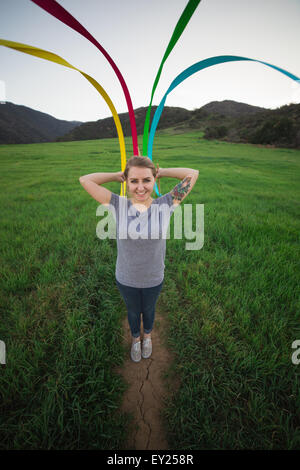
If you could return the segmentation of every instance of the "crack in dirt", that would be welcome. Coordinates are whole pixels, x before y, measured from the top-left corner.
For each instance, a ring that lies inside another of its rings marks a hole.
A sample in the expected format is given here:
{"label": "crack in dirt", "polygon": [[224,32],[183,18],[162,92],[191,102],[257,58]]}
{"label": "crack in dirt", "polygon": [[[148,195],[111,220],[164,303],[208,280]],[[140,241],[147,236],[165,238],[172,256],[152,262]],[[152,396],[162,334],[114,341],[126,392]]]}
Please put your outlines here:
{"label": "crack in dirt", "polygon": [[145,381],[149,380],[150,368],[153,362],[153,358],[149,358],[149,364],[147,368],[147,375],[145,379],[142,383],[140,390],[140,392],[143,398],[140,408],[140,411],[142,419],[145,425],[147,425],[149,429],[149,433],[146,447],[146,451],[148,449],[151,437],[151,433],[152,431],[151,427],[151,423],[148,423],[145,419],[145,410],[143,406],[144,404],[144,398],[145,398],[142,390],[145,384]]}
{"label": "crack in dirt", "polygon": [[[168,393],[165,381],[162,376],[168,369],[172,361],[171,355],[165,346],[161,338],[166,321],[157,311],[156,316],[155,325],[152,334],[153,353],[149,359],[143,359],[138,363],[133,362],[130,357],[131,337],[127,319],[124,322],[124,328],[126,332],[128,352],[128,356],[122,368],[118,368],[117,372],[122,375],[125,380],[128,384],[128,388],[124,395],[121,410],[126,413],[130,413],[133,417],[133,422],[129,432],[125,448],[132,450],[168,450],[169,448],[164,427],[161,418],[161,411]],[[177,387],[172,383],[172,390]]]}

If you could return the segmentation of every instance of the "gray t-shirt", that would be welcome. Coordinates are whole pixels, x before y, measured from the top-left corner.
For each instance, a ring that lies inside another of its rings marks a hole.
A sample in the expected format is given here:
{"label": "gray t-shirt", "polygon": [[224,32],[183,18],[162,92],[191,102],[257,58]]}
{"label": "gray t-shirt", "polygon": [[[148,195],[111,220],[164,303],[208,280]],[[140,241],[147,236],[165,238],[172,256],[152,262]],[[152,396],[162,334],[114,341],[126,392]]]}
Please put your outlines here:
{"label": "gray t-shirt", "polygon": [[117,281],[125,285],[138,288],[144,288],[157,286],[163,281],[164,277],[166,246],[166,240],[170,218],[175,208],[170,192],[153,200],[151,206],[144,212],[139,212],[128,198],[112,193],[110,204],[110,210],[112,210],[116,224],[116,233],[118,254],[115,273]]}

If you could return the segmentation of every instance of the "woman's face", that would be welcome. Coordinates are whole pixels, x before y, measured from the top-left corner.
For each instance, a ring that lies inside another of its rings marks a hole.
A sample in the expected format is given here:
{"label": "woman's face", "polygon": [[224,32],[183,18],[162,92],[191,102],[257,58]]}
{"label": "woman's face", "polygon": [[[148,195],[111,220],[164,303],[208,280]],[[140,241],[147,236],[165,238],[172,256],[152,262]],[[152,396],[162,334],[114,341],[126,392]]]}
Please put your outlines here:
{"label": "woman's face", "polygon": [[131,167],[128,172],[127,185],[127,190],[130,196],[136,201],[142,203],[147,201],[151,197],[156,179],[153,175],[152,171],[148,168],[138,167]]}

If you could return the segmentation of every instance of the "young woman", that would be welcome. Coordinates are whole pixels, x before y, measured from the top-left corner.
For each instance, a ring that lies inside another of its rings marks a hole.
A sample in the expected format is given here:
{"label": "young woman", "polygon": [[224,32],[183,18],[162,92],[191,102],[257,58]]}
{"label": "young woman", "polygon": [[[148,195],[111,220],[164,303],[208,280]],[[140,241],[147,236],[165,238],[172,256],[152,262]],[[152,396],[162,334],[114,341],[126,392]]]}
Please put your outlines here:
{"label": "young woman", "polygon": [[[152,350],[151,332],[153,328],[155,313],[155,306],[163,284],[165,264],[166,238],[163,234],[172,213],[192,189],[198,177],[198,170],[186,168],[156,168],[149,157],[133,156],[127,162],[125,172],[107,173],[92,173],[79,178],[81,185],[96,201],[113,209],[115,216],[118,253],[116,267],[116,283],[127,307],[128,320],[132,336],[131,359],[138,363],[142,358],[150,358]],[[155,199],[151,198],[156,180],[163,177],[177,178],[182,181],[168,193]],[[128,197],[121,197],[102,186],[111,181],[126,182]],[[141,321],[141,313],[143,318],[143,341],[142,346],[140,333]]]}

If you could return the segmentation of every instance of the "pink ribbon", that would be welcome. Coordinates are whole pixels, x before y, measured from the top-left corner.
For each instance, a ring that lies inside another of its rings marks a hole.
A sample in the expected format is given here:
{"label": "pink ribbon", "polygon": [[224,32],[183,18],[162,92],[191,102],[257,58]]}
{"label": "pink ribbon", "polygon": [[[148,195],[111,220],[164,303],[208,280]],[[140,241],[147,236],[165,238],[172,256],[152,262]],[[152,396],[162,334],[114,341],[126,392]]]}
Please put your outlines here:
{"label": "pink ribbon", "polygon": [[120,71],[115,63],[108,53],[88,31],[66,10],[58,3],[54,0],[31,0],[37,5],[62,22],[83,36],[96,46],[109,62],[116,74],[122,87],[127,104],[129,114],[132,136],[133,150],[134,156],[139,154],[138,148],[137,133],[135,117],[131,99],[126,83]]}

